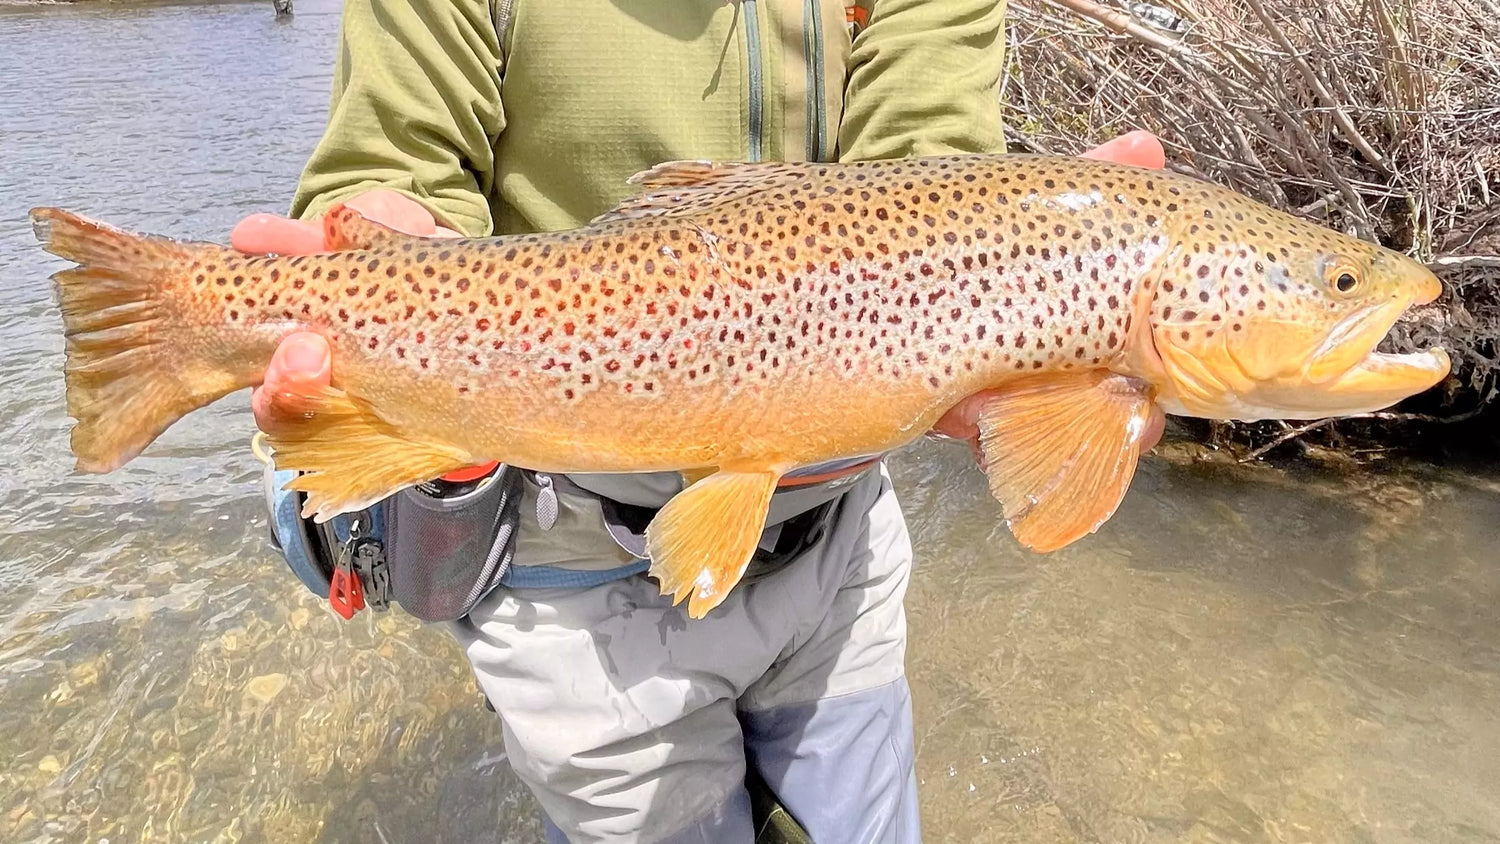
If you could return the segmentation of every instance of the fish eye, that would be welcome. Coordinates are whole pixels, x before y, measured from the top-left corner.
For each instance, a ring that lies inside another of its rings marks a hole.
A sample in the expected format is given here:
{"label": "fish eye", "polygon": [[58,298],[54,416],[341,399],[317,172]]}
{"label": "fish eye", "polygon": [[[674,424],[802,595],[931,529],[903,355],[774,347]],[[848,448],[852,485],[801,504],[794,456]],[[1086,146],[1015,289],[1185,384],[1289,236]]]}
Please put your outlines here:
{"label": "fish eye", "polygon": [[1357,291],[1361,286],[1362,275],[1355,264],[1349,260],[1336,257],[1326,261],[1321,268],[1325,284],[1334,292],[1341,295],[1348,295]]}

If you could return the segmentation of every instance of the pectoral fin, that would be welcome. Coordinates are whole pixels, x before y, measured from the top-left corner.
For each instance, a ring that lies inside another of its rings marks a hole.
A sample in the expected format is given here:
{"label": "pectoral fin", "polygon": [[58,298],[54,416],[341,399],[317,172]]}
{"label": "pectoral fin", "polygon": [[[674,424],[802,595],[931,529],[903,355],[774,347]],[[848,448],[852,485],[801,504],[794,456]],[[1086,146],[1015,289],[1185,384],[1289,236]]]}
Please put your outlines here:
{"label": "pectoral fin", "polygon": [[1114,513],[1133,477],[1152,410],[1150,387],[1140,380],[1106,372],[1093,372],[1034,380],[999,394],[982,409],[978,422],[991,492],[1001,504],[1010,529],[1021,544],[1041,553],[1059,549],[1096,530]]}
{"label": "pectoral fin", "polygon": [[286,485],[307,494],[302,516],[312,515],[320,524],[339,514],[364,508],[400,490],[481,461],[463,449],[445,443],[410,438],[383,421],[367,403],[336,388],[324,387],[320,393],[297,400],[304,410],[302,417],[268,434],[267,439],[274,452],[275,467],[304,472]]}
{"label": "pectoral fin", "polygon": [[672,498],[657,514],[646,530],[646,551],[651,560],[650,574],[659,580],[662,594],[672,594],[674,605],[687,597],[689,616],[700,619],[721,602],[744,573],[759,541],[780,471],[720,471],[703,478]]}

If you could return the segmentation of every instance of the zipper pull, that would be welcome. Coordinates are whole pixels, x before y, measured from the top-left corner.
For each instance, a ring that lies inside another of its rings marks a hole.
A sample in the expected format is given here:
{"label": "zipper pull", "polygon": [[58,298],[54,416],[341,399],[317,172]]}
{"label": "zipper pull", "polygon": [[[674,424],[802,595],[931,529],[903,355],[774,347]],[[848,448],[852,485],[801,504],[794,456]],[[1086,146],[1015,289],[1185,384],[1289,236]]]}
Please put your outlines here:
{"label": "zipper pull", "polygon": [[534,476],[539,486],[536,508],[536,521],[543,531],[550,530],[555,524],[559,514],[559,505],[555,488],[549,475],[538,473]]}
{"label": "zipper pull", "polygon": [[354,571],[353,564],[354,546],[362,536],[360,523],[357,517],[351,524],[348,539],[340,545],[335,561],[335,569],[330,580],[328,600],[334,611],[347,621],[366,606],[360,577]]}

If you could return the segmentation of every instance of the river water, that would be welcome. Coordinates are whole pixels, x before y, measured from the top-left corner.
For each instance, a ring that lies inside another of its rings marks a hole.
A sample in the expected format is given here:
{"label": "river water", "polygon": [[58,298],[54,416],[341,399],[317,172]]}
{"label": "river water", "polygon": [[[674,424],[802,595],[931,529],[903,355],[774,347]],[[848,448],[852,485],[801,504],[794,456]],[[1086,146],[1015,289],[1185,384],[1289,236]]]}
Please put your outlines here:
{"label": "river water", "polygon": [[[269,547],[245,394],[233,396],[172,429],[142,458],[109,477],[72,475],[62,398],[60,325],[45,275],[60,266],[37,249],[24,214],[32,204],[59,204],[135,229],[218,241],[248,212],[280,209],[324,119],[339,10],[332,0],[301,0],[293,21],[274,21],[269,4],[0,6],[0,467],[0,841],[537,841],[533,804],[507,767],[495,717],[483,709],[460,652],[445,635],[396,612],[342,624],[303,590]],[[1096,842],[1197,841],[1395,842],[1500,841],[1500,475],[1489,469],[1399,464],[1344,475],[1299,464],[1238,468],[1173,446],[1148,459],[1119,514],[1096,536],[1047,558],[1018,551],[966,456],[948,444],[924,443],[892,459],[920,560],[908,604],[925,836],[932,841]]]}

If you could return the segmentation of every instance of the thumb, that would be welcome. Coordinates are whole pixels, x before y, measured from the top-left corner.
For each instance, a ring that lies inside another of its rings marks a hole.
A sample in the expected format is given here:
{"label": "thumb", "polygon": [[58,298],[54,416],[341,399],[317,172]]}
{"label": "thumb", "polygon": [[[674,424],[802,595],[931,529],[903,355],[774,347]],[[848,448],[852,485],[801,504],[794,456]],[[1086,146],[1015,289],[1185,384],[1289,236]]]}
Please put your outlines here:
{"label": "thumb", "polygon": [[1132,166],[1155,169],[1165,168],[1165,152],[1161,141],[1153,134],[1144,130],[1135,130],[1115,138],[1080,155],[1082,158],[1102,160]]}
{"label": "thumb", "polygon": [[252,408],[258,428],[270,434],[290,421],[301,419],[311,410],[311,399],[331,382],[331,347],[323,336],[309,332],[299,332],[286,337],[277,349],[266,372],[263,383],[252,395]]}
{"label": "thumb", "polygon": [[324,251],[324,236],[320,220],[296,220],[265,213],[258,213],[245,218],[235,225],[230,234],[231,247],[239,251],[254,254],[308,254]]}

